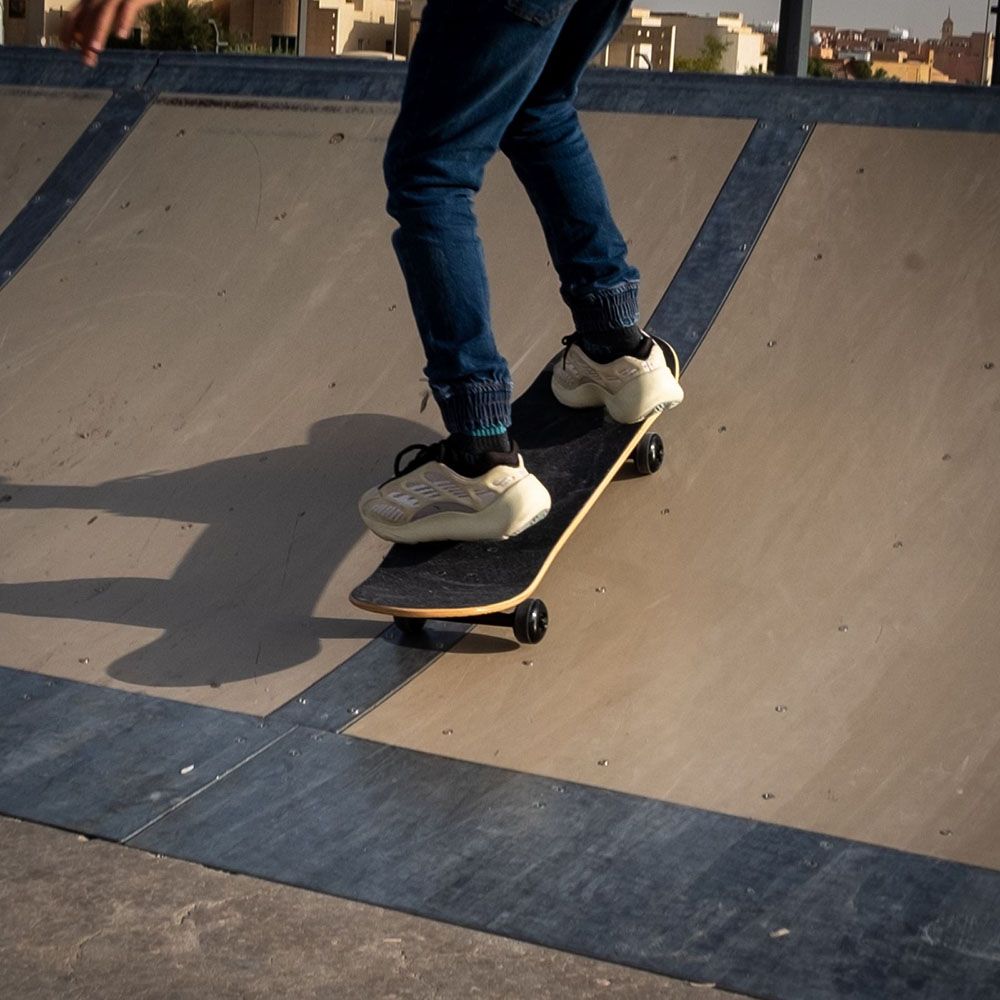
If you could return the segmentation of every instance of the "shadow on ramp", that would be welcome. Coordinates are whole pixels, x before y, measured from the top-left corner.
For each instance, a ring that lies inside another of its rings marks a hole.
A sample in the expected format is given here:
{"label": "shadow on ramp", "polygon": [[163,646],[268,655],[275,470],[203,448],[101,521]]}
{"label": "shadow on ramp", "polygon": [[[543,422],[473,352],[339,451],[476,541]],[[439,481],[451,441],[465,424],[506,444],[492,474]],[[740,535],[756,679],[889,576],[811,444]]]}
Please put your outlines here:
{"label": "shadow on ramp", "polygon": [[0,480],[0,492],[11,496],[5,508],[100,510],[118,516],[156,519],[148,544],[154,544],[157,531],[191,531],[193,542],[170,579],[112,577],[0,584],[0,613],[102,622],[163,630],[157,640],[110,663],[106,673],[117,680],[150,687],[216,685],[272,674],[316,657],[322,638],[372,638],[384,631],[384,622],[313,616],[312,612],[333,575],[365,531],[355,509],[358,496],[371,485],[370,462],[358,462],[359,453],[392,455],[394,448],[428,437],[426,428],[405,420],[370,413],[332,417],[312,425],[307,444],[219,460],[194,468],[117,479],[94,486],[38,485]]}

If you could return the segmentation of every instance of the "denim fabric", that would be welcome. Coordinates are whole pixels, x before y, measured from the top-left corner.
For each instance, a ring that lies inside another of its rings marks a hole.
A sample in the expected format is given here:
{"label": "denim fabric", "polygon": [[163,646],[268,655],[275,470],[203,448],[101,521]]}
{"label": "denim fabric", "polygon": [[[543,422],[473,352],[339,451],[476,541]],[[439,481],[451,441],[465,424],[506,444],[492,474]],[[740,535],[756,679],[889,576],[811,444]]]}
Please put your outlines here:
{"label": "denim fabric", "polygon": [[411,57],[400,113],[390,137],[384,163],[389,213],[399,224],[392,237],[427,358],[425,371],[449,432],[473,434],[485,427],[510,424],[511,381],[507,364],[496,348],[490,320],[489,288],[473,207],[487,161],[500,149],[510,160],[539,217],[565,300],[578,331],[628,327],[638,323],[638,272],[627,263],[625,243],[611,216],[606,193],[573,105],[581,75],[592,58],[613,37],[631,5],[630,0],[429,0]]}

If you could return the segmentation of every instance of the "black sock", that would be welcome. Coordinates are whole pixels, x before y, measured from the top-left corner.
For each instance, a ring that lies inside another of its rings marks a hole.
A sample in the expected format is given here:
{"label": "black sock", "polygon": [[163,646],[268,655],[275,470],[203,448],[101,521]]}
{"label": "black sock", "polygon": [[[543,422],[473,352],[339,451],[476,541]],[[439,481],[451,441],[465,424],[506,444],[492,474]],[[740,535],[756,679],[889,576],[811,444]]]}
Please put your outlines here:
{"label": "black sock", "polygon": [[639,356],[647,356],[652,342],[637,325],[632,327],[593,331],[579,335],[582,349],[596,363],[606,363],[628,355]]}
{"label": "black sock", "polygon": [[455,471],[469,478],[479,476],[499,464],[517,465],[516,449],[507,432],[501,434],[479,435],[453,434],[448,440],[446,451],[446,464]]}
{"label": "black sock", "polygon": [[506,453],[511,451],[511,444],[509,435],[505,430],[504,433],[483,435],[455,434],[451,436],[450,441],[456,450],[468,454],[482,454],[488,452]]}

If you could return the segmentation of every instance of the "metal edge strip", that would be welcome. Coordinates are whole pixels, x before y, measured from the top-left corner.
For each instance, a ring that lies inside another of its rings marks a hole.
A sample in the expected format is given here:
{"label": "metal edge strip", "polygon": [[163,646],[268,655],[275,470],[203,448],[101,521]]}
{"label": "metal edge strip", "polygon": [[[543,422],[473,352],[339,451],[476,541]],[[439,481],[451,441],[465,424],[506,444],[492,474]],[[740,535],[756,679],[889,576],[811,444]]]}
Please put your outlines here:
{"label": "metal edge strip", "polygon": [[77,203],[133,129],[153,100],[153,95],[140,84],[134,84],[128,89],[113,94],[36,192],[0,235],[0,292],[8,284],[58,226]]}
{"label": "metal edge strip", "polygon": [[444,653],[454,647],[470,630],[470,626],[446,621],[436,621],[417,636],[406,637],[395,625],[390,625],[386,630],[301,693],[266,717],[271,721],[306,726],[325,731],[339,732],[376,707],[428,667]]}
{"label": "metal edge strip", "polygon": [[647,329],[673,346],[684,370],[711,329],[748,261],[813,132],[810,123],[761,120],[757,122],[673,280],[649,319]]}

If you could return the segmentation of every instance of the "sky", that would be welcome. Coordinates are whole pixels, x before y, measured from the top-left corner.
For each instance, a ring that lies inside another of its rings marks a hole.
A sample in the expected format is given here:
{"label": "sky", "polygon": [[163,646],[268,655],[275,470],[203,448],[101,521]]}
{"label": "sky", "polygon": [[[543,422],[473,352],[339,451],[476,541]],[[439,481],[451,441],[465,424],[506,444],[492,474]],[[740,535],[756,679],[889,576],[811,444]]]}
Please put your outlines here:
{"label": "sky", "polygon": [[[897,26],[909,29],[912,35],[921,38],[939,38],[941,24],[948,14],[949,0],[813,0],[812,23],[857,28],[890,28]],[[689,13],[717,13],[723,10],[741,10],[750,22],[777,20],[780,8],[780,0],[723,0],[716,9],[717,0],[708,5],[697,0],[686,0]],[[967,34],[984,29],[988,0],[950,0],[956,34]],[[666,5],[654,3],[641,4],[666,9]],[[675,1],[675,9],[683,9],[684,4]]]}

